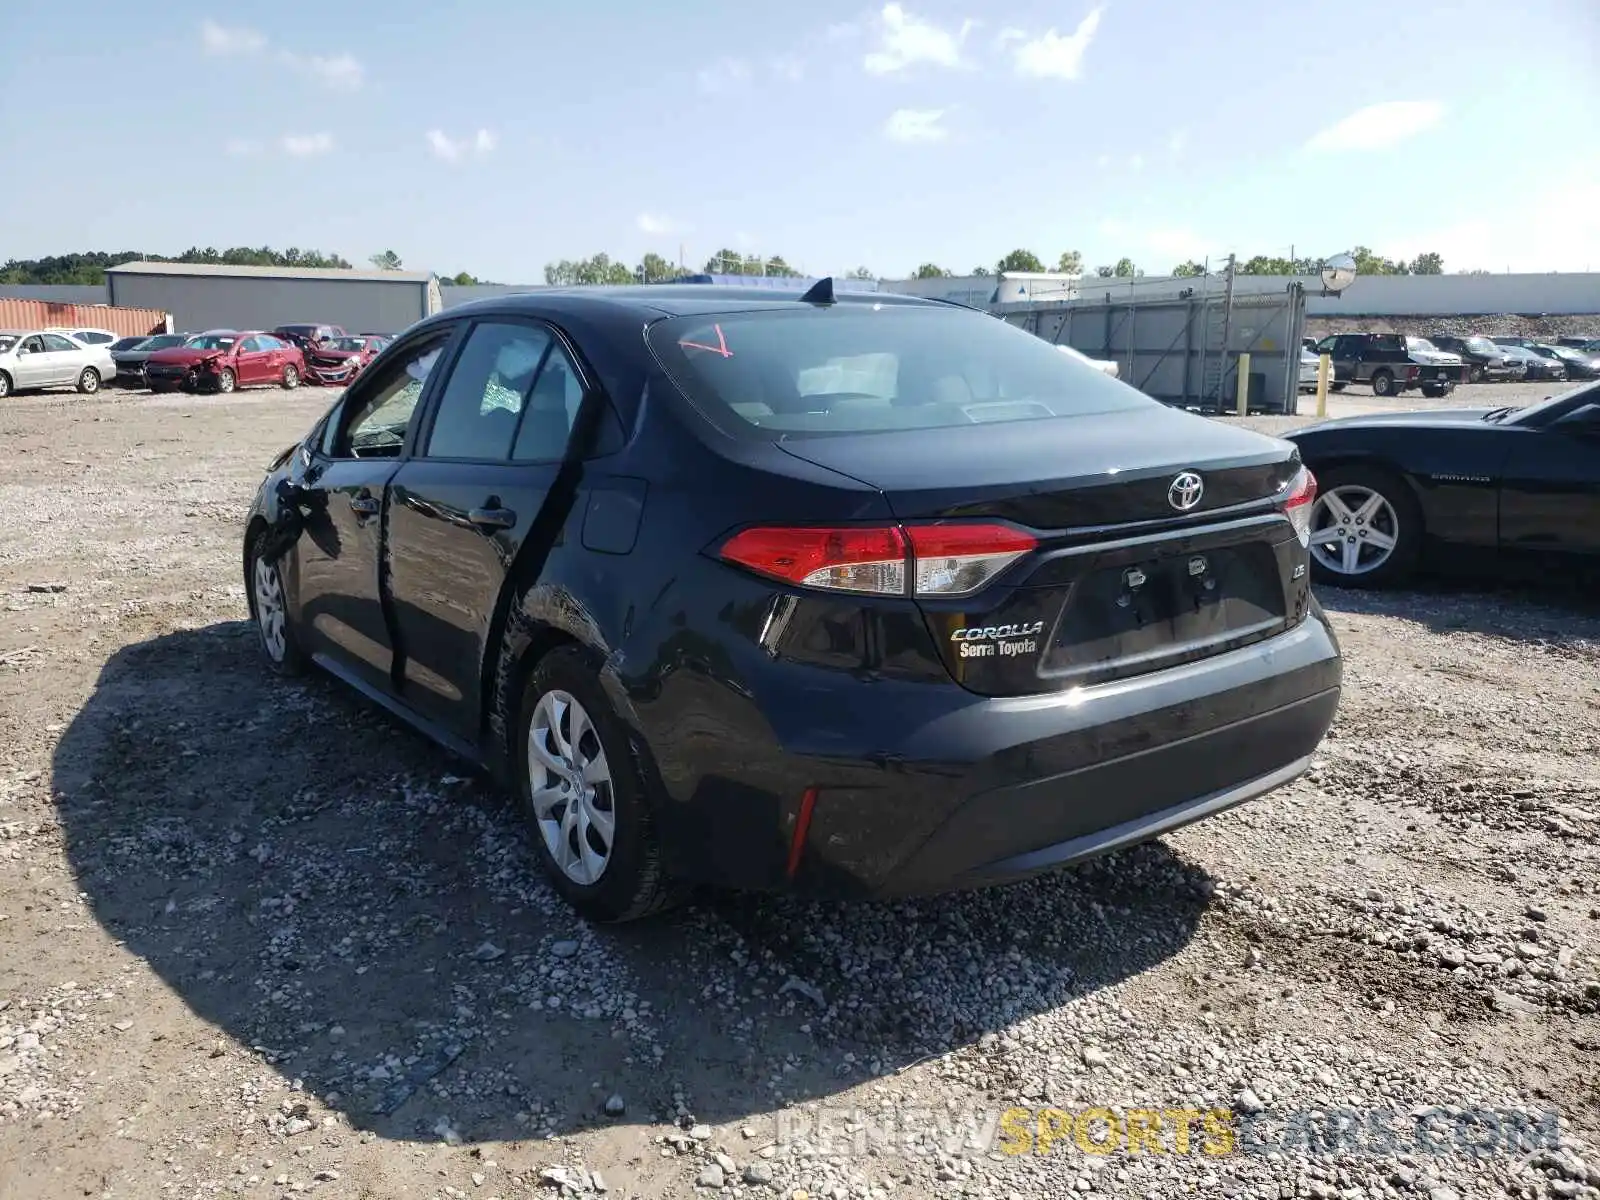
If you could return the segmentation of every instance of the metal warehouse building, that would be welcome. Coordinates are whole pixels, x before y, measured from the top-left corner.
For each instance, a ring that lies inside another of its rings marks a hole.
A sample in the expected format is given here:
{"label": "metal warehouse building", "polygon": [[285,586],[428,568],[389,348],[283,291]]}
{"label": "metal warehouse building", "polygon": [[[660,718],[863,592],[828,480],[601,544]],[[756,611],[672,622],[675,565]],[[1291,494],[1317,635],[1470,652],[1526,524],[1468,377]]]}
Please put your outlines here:
{"label": "metal warehouse building", "polygon": [[264,329],[290,323],[328,323],[343,326],[347,331],[395,333],[441,308],[439,283],[431,272],[281,268],[137,261],[107,269],[107,298],[112,305],[158,309],[172,314],[176,330],[193,332],[211,328]]}

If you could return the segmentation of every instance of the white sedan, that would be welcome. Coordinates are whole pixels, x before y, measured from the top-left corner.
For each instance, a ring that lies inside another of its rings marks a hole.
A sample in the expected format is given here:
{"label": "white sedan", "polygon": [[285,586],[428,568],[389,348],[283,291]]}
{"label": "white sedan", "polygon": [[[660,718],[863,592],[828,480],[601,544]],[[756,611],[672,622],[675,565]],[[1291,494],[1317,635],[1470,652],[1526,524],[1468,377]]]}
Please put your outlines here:
{"label": "white sedan", "polygon": [[108,345],[88,346],[65,334],[46,330],[0,330],[0,398],[16,390],[74,385],[80,393],[90,394],[98,391],[103,381],[115,376],[115,366]]}
{"label": "white sedan", "polygon": [[1118,378],[1120,374],[1118,365],[1115,361],[1093,358],[1070,346],[1063,344],[1057,344],[1056,348],[1063,353],[1097,369],[1114,378]]}

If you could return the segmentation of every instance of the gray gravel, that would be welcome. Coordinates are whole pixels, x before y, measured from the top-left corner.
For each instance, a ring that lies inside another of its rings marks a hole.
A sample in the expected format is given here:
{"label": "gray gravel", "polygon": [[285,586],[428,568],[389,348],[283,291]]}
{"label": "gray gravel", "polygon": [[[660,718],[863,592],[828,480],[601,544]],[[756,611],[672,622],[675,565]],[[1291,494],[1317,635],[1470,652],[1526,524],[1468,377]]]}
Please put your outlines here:
{"label": "gray gravel", "polygon": [[[1312,775],[1264,800],[1081,870],[1003,890],[888,906],[708,895],[666,918],[623,930],[585,927],[539,881],[512,807],[443,754],[326,680],[282,683],[257,665],[238,572],[238,519],[264,460],[311,422],[327,397],[305,392],[232,398],[22,397],[0,408],[0,1196],[333,1196],[923,1196],[1600,1197],[1600,851],[1600,614],[1555,596],[1437,587],[1386,596],[1323,592],[1347,652],[1347,696]],[[1209,1113],[1235,1136],[1233,1153],[1207,1154],[1203,1118],[1180,1155],[1172,1115],[1159,1129],[1167,1153],[1085,1153],[1073,1120],[1106,1109],[1125,1130],[1163,1111]],[[1421,1123],[1439,1145],[1384,1147],[1378,1133]],[[1341,1135],[1327,1111],[1352,1110],[1384,1124]],[[1499,386],[1454,403],[1512,402]],[[1471,1118],[1497,1113],[1502,1141]],[[1530,1141],[1502,1148],[1518,1121]]]}

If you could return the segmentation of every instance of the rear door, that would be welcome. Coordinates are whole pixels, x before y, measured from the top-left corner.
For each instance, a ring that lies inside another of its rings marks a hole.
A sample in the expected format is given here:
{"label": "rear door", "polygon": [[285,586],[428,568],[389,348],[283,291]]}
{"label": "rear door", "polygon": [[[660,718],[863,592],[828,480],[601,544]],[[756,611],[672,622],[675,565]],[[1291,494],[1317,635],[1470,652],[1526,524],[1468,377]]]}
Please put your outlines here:
{"label": "rear door", "polygon": [[323,656],[360,680],[380,690],[393,691],[394,643],[385,611],[382,558],[387,488],[402,462],[432,372],[454,328],[432,332],[393,357],[379,370],[348,390],[329,427],[324,446],[305,473],[304,528],[295,550],[299,620],[312,652]]}
{"label": "rear door", "polygon": [[460,737],[476,741],[484,714],[482,689],[491,628],[507,577],[518,557],[533,556],[529,574],[534,577],[564,523],[572,496],[557,485],[586,386],[572,355],[553,328],[531,320],[498,317],[477,321],[467,332],[419,438],[419,453],[403,465],[391,484],[389,558],[403,697],[419,712]]}

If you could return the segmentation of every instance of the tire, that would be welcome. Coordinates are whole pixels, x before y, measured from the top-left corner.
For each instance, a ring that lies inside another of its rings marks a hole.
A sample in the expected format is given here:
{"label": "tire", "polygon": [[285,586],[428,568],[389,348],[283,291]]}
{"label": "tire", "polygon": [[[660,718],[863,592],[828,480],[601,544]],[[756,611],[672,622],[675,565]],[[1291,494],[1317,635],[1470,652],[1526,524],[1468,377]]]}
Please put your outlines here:
{"label": "tire", "polygon": [[1348,385],[1347,382],[1332,382],[1330,385],[1330,390],[1334,392],[1343,392]]}
{"label": "tire", "polygon": [[1432,398],[1440,398],[1449,394],[1454,389],[1449,385],[1424,385],[1422,389],[1423,395]]}
{"label": "tire", "polygon": [[[292,677],[303,674],[308,667],[308,659],[298,641],[288,616],[286,592],[280,560],[269,562],[261,558],[261,550],[269,532],[263,528],[252,540],[247,561],[246,585],[249,610],[258,635],[258,643],[270,669],[283,676]],[[276,598],[276,621],[272,620],[269,615],[274,593]]]}
{"label": "tire", "polygon": [[11,394],[12,388],[12,381],[10,376],[4,371],[0,371],[0,398],[4,398]]}
{"label": "tire", "polygon": [[300,370],[293,364],[288,364],[284,367],[280,385],[286,390],[293,390],[299,386],[301,381]]}
{"label": "tire", "polygon": [[1393,374],[1387,371],[1379,371],[1374,373],[1371,380],[1371,387],[1374,395],[1385,397],[1398,394]]}
{"label": "tire", "polygon": [[1484,368],[1480,365],[1474,365],[1469,368],[1468,372],[1467,381],[1474,384],[1482,382],[1484,378]]}
{"label": "tire", "polygon": [[[519,795],[537,857],[556,891],[582,916],[596,922],[615,923],[644,917],[673,903],[680,891],[664,873],[648,782],[648,769],[636,751],[629,730],[614,712],[588,655],[576,647],[561,647],[544,656],[530,673],[521,698],[513,762],[519,783]],[[604,754],[606,781],[584,782],[582,764],[594,765],[596,748]],[[566,767],[578,760],[579,774],[555,773],[542,764],[562,757],[560,745],[567,745]],[[586,789],[568,798],[556,790],[562,779]],[[543,758],[530,756],[530,745],[544,747]],[[611,835],[607,846],[603,819],[610,815]],[[599,845],[606,845],[603,861],[595,871]],[[558,860],[554,847],[564,847],[563,859]],[[578,745],[572,745],[573,730],[578,730]]]}
{"label": "tire", "polygon": [[222,368],[217,377],[216,389],[219,394],[229,394],[235,391],[237,381],[234,371],[229,368]]}
{"label": "tire", "polygon": [[102,382],[101,377],[97,369],[92,367],[85,367],[79,376],[76,383],[77,391],[82,394],[93,394],[99,391]]}
{"label": "tire", "polygon": [[[1342,587],[1379,589],[1402,585],[1414,575],[1421,555],[1424,533],[1421,510],[1405,481],[1385,469],[1353,464],[1317,470],[1318,494],[1312,513],[1311,560],[1313,582]],[[1370,552],[1376,544],[1356,545],[1356,570],[1346,570],[1345,549],[1351,536],[1365,538],[1360,524],[1369,532],[1391,537],[1394,542],[1382,559]],[[1358,505],[1374,496],[1380,497],[1381,505],[1363,521],[1346,523],[1332,501],[1340,500],[1352,519],[1360,515]],[[1319,535],[1335,528],[1351,532],[1333,541],[1319,541]]]}

